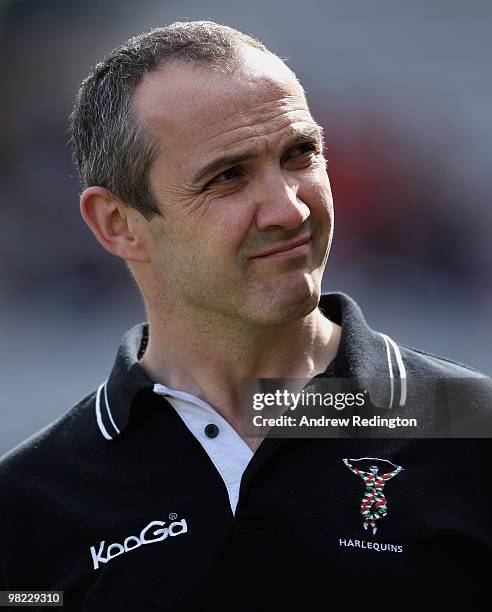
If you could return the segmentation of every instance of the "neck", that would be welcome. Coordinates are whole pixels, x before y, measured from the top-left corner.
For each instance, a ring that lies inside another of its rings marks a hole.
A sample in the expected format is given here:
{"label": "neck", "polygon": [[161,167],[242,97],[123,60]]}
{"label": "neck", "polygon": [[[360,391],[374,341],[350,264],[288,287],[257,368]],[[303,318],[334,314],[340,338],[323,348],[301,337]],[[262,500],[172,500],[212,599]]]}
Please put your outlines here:
{"label": "neck", "polygon": [[158,312],[149,312],[149,342],[141,364],[153,381],[196,395],[211,405],[234,426],[240,421],[240,386],[243,379],[272,378],[310,378],[324,371],[336,354],[340,337],[340,327],[330,321],[317,308],[305,317],[278,326],[239,328],[226,321],[210,321],[203,317],[185,316],[181,309],[178,316],[167,311],[164,317]]}

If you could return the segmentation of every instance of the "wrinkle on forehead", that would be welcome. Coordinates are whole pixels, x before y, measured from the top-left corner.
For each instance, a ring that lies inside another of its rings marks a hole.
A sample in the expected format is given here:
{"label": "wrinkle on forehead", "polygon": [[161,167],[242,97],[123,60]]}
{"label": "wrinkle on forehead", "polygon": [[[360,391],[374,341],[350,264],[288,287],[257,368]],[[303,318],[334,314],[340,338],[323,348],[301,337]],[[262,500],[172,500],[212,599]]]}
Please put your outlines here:
{"label": "wrinkle on forehead", "polygon": [[252,138],[271,136],[285,130],[286,134],[293,131],[295,123],[312,121],[309,111],[301,106],[294,104],[272,103],[271,101],[268,105],[268,111],[264,112],[255,108],[241,113],[237,113],[222,121],[202,127],[195,132],[196,146],[206,144],[208,150],[213,151],[216,147],[221,148],[240,145]]}
{"label": "wrinkle on forehead", "polygon": [[198,133],[204,130],[212,129],[217,125],[223,126],[233,122],[239,130],[243,126],[253,122],[263,123],[269,120],[274,120],[276,116],[297,110],[307,110],[306,106],[298,96],[289,93],[273,97],[261,101],[252,97],[249,102],[243,95],[241,99],[244,107],[241,108],[232,104],[229,113],[226,109],[222,109],[221,117],[218,117],[215,121],[211,116],[209,122],[206,124],[197,123],[192,131]]}

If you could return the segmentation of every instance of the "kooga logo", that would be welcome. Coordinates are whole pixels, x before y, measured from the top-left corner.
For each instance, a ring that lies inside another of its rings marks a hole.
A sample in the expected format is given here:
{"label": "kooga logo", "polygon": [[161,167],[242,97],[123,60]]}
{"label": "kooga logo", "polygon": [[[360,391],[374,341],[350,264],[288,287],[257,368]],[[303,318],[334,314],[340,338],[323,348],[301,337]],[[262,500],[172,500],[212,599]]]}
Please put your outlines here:
{"label": "kooga logo", "polygon": [[[129,536],[124,540],[123,544],[117,543],[110,544],[104,553],[105,541],[101,541],[98,550],[93,546],[90,547],[93,562],[94,570],[98,569],[101,563],[105,564],[112,559],[124,553],[135,549],[143,545],[156,543],[165,540],[168,536],[174,537],[187,532],[188,530],[186,519],[178,520],[173,520],[166,528],[166,522],[160,521],[152,521],[140,532],[139,536],[133,535]],[[171,514],[170,518],[175,519],[177,515]]]}

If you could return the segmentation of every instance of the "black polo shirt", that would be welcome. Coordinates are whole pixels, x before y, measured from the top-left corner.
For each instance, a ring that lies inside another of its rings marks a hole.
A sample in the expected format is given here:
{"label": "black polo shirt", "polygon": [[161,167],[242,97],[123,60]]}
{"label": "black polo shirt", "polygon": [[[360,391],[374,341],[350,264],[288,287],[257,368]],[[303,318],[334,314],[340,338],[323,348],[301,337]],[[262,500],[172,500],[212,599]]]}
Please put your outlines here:
{"label": "black polo shirt", "polygon": [[[489,610],[490,604],[484,599],[492,550],[492,506],[489,440],[433,439],[264,439],[243,473],[235,515],[231,507],[227,486],[200,440],[193,434],[170,403],[158,393],[137,361],[146,347],[146,327],[141,324],[125,335],[108,381],[54,423],[7,455],[0,463],[0,589],[65,591],[65,609],[90,611],[133,610],[181,612],[195,610],[325,610],[340,604],[349,610],[386,608],[427,610],[434,606],[464,606],[466,610]],[[387,378],[387,401],[403,404],[411,398],[414,381],[436,377],[477,377],[475,370],[398,345],[389,338],[370,329],[354,301],[341,293],[322,297],[321,307],[330,318],[343,326],[339,351],[326,376]],[[220,444],[220,432],[208,430]]]}

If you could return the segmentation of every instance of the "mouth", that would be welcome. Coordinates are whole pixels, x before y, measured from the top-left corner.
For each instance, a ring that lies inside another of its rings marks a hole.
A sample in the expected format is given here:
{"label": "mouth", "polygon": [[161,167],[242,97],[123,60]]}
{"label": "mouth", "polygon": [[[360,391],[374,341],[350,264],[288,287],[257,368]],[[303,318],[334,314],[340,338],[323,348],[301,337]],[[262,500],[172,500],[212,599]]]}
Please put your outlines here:
{"label": "mouth", "polygon": [[262,259],[270,257],[275,257],[296,256],[307,253],[309,251],[312,235],[307,235],[309,236],[300,237],[295,240],[269,249],[251,257],[251,259]]}

